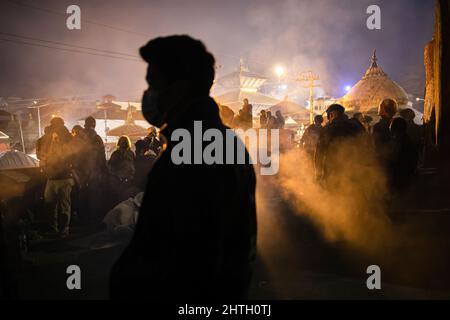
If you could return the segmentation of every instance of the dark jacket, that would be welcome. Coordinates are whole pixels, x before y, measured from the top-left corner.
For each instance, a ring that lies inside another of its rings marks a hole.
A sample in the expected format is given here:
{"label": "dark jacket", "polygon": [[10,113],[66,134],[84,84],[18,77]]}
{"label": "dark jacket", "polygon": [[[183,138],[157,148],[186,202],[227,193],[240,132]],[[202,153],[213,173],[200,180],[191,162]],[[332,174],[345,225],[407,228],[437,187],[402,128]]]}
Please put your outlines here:
{"label": "dark jacket", "polygon": [[251,264],[255,256],[256,238],[255,177],[252,165],[175,165],[170,158],[174,143],[170,141],[171,133],[177,128],[185,128],[193,135],[194,120],[202,120],[203,129],[216,128],[225,134],[226,127],[221,122],[217,106],[211,98],[206,97],[198,100],[189,107],[190,112],[182,118],[176,126],[169,126],[161,132],[169,141],[167,148],[156,162],[149,176],[142,206],[133,239],[113,268],[111,279],[111,298],[190,299],[244,298],[246,294],[251,274]]}
{"label": "dark jacket", "polygon": [[321,130],[315,153],[315,162],[316,174],[319,179],[326,178],[335,172],[338,172],[342,166],[351,161],[350,159],[345,159],[349,149],[355,147],[359,150],[359,145],[356,144],[356,141],[350,140],[353,138],[362,137],[366,131],[343,115],[330,122]]}
{"label": "dark jacket", "polygon": [[58,136],[55,138],[52,137],[52,140],[49,144],[47,151],[46,170],[47,179],[54,180],[67,179],[72,178],[73,158],[72,136],[71,135],[66,127],[59,127],[54,129],[54,132],[51,134]]}
{"label": "dark jacket", "polygon": [[88,156],[85,163],[88,176],[88,181],[97,181],[101,179],[106,169],[106,160],[105,147],[103,141],[93,128],[86,128],[84,131],[87,141]]}

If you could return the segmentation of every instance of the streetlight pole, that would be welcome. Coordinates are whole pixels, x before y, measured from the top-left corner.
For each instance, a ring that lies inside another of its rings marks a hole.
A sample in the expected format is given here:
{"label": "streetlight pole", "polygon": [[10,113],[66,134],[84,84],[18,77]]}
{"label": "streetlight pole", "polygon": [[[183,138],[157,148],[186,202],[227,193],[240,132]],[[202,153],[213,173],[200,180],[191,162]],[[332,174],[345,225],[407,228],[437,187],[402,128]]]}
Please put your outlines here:
{"label": "streetlight pole", "polygon": [[314,87],[318,87],[320,86],[314,84],[315,81],[320,80],[319,76],[315,75],[312,71],[306,71],[308,72],[303,72],[299,78],[298,81],[307,82],[307,84],[304,88],[309,88],[309,96],[310,116],[310,124],[314,124],[314,114],[313,103],[314,105],[313,96],[313,89]]}

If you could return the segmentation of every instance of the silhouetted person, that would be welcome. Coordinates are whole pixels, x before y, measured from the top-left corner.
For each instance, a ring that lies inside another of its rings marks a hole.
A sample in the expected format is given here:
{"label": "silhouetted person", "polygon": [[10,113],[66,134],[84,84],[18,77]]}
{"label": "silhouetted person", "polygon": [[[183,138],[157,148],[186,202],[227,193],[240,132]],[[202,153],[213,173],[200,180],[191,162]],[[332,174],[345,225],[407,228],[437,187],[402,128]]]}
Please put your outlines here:
{"label": "silhouetted person", "polygon": [[127,136],[121,136],[117,143],[116,150],[112,154],[108,163],[109,168],[112,175],[121,183],[127,182],[132,180],[135,173],[135,169],[134,165],[135,155],[131,149],[131,142]]}
{"label": "silhouetted person", "polygon": [[156,128],[152,126],[147,130],[149,131],[148,135],[144,138],[144,142],[146,142],[148,150],[150,150],[157,156],[160,152],[162,148],[162,143],[158,138],[158,134]]}
{"label": "silhouetted person", "polygon": [[198,299],[245,298],[250,279],[252,262],[255,255],[256,234],[255,179],[252,165],[192,164],[176,165],[172,159],[172,151],[178,142],[172,141],[171,136],[178,129],[185,129],[194,137],[194,121],[202,121],[203,130],[218,129],[224,136],[227,128],[221,121],[216,103],[208,96],[214,77],[214,59],[201,42],[186,36],[172,36],[153,40],[140,50],[142,56],[149,64],[147,76],[149,88],[144,94],[142,108],[145,118],[153,125],[162,128],[161,133],[169,141],[167,147],[155,164],[149,175],[144,198],[133,239],[112,270],[111,294],[113,298],[190,299]]}
{"label": "silhouetted person", "polygon": [[260,113],[260,128],[262,129],[266,129],[267,127],[267,114],[265,110],[262,110]]}
{"label": "silhouetted person", "polygon": [[106,172],[106,160],[105,147],[103,141],[95,130],[96,125],[96,121],[92,116],[85,118],[84,127],[84,132],[86,137],[88,153],[85,158],[85,165],[87,176],[84,191],[84,196],[88,209],[87,217],[90,225],[93,226],[101,221],[105,212],[103,211],[104,194],[99,194],[98,190],[102,188],[102,180],[104,179]]}
{"label": "silhouetted person", "polygon": [[364,127],[365,127],[367,132],[370,134],[372,134],[372,127],[371,123],[373,122],[373,118],[371,116],[367,115],[365,115],[364,118]]}
{"label": "silhouetted person", "polygon": [[280,129],[284,129],[285,123],[285,119],[281,113],[282,112],[278,110],[277,112],[276,110],[276,118],[277,128]]}
{"label": "silhouetted person", "polygon": [[345,114],[345,108],[338,104],[333,104],[326,110],[328,122],[321,131],[317,145],[315,156],[315,163],[316,175],[319,180],[326,180],[334,174],[338,173],[344,164],[344,161],[353,161],[349,158],[345,159],[344,157],[347,148],[354,144],[352,139],[364,133],[363,129],[352,121],[351,122]]}
{"label": "silhouetted person", "polygon": [[381,102],[378,110],[378,114],[381,118],[378,123],[375,124],[373,128],[373,138],[378,157],[382,165],[382,166],[386,167],[389,158],[391,137],[390,126],[393,118],[397,112],[397,104],[394,100],[390,99],[386,99]]}
{"label": "silhouetted person", "polygon": [[137,186],[139,190],[144,190],[147,179],[147,175],[148,175],[153,165],[156,158],[156,155],[148,153],[149,149],[147,143],[143,140],[138,140],[135,144],[135,164],[134,162],[135,169],[134,182],[136,186]]}
{"label": "silhouetted person", "polygon": [[244,99],[243,102],[242,112],[241,119],[241,127],[244,129],[248,129],[253,127],[253,106],[249,103],[248,99]]}
{"label": "silhouetted person", "polygon": [[363,130],[367,130],[366,129],[364,125],[364,117],[362,113],[358,112],[353,115],[353,117],[349,120],[352,121]]}
{"label": "silhouetted person", "polygon": [[79,125],[75,125],[71,131],[73,137],[72,140],[72,174],[75,184],[72,190],[72,205],[73,221],[85,225],[89,224],[89,209],[86,197],[87,196],[86,191],[89,174],[89,166],[86,165],[86,160],[90,155],[89,143],[84,129]]}
{"label": "silhouetted person", "polygon": [[41,166],[39,167],[45,168],[46,160],[47,162],[48,153],[48,149],[51,142],[51,134],[52,130],[51,126],[46,126],[44,129],[44,135],[37,140],[36,145],[36,156],[40,161],[39,165]]}
{"label": "silhouetted person", "polygon": [[267,129],[277,129],[278,126],[276,118],[272,115],[271,111],[267,111]]}
{"label": "silhouetted person", "polygon": [[238,128],[245,130],[246,130],[253,127],[253,118],[252,111],[253,107],[250,103],[249,105],[248,99],[244,99],[243,103],[243,107],[239,110],[238,114],[234,119],[233,123],[233,127]]}
{"label": "silhouetted person", "polygon": [[68,129],[64,126],[64,122],[62,118],[56,117],[51,120],[51,141],[48,148],[46,168],[47,181],[44,194],[45,201],[51,211],[51,230],[54,234],[58,234],[63,237],[69,236],[71,213],[71,193],[74,182],[72,175],[72,148],[71,143],[72,137]]}
{"label": "silhouetted person", "polygon": [[399,190],[405,188],[409,183],[416,170],[418,161],[418,151],[414,144],[407,133],[407,123],[405,119],[401,118],[395,118],[392,122],[390,129],[392,136],[392,147],[389,162],[391,182],[394,189]]}
{"label": "silhouetted person", "polygon": [[400,111],[400,115],[406,122],[406,130],[407,134],[411,141],[417,149],[419,152],[423,144],[423,131],[422,126],[419,125],[414,122],[415,117],[416,117],[415,113],[412,109],[408,108]]}
{"label": "silhouetted person", "polygon": [[307,153],[312,157],[314,156],[321,132],[323,128],[322,125],[324,121],[323,116],[321,115],[317,115],[314,119],[314,124],[311,124],[305,131],[300,141],[300,144],[302,148],[304,148]]}

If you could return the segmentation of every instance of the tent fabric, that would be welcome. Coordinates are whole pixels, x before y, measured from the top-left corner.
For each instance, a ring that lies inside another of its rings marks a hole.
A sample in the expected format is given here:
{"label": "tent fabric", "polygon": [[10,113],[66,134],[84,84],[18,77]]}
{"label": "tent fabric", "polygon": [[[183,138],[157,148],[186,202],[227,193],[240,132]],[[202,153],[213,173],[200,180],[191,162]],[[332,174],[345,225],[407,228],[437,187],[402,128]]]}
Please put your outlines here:
{"label": "tent fabric", "polygon": [[292,101],[285,100],[268,109],[274,114],[278,111],[281,111],[282,114],[286,116],[287,115],[295,115],[309,119],[310,115],[310,114],[309,110]]}
{"label": "tent fabric", "polygon": [[29,156],[22,152],[15,150],[0,152],[0,170],[12,170],[17,169],[34,168],[39,166],[39,161]]}
{"label": "tent fabric", "polygon": [[280,101],[276,99],[262,94],[257,92],[247,92],[240,90],[236,90],[214,97],[214,100],[221,105],[225,105],[229,107],[236,113],[242,108],[243,102],[244,99],[248,99],[250,104],[254,106],[258,105],[271,106],[276,105]]}
{"label": "tent fabric", "polygon": [[108,131],[107,134],[109,136],[119,136],[140,137],[144,137],[148,135],[148,130],[136,124],[125,124],[123,125],[115,128]]}

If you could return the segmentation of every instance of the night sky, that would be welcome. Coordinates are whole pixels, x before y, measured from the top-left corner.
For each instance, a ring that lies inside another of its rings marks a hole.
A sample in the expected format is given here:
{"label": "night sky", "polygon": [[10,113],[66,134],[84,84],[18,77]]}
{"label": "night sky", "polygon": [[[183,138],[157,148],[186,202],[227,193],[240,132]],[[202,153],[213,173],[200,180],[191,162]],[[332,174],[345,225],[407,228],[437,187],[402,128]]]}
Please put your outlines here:
{"label": "night sky", "polygon": [[[127,57],[134,61],[57,50],[53,48],[37,47],[4,40],[38,43],[34,40],[14,37],[4,33],[116,52],[138,55],[138,48],[157,35],[188,34],[203,41],[222,67],[218,71],[221,76],[239,67],[239,57],[243,57],[252,70],[272,77],[274,64],[286,65],[291,79],[304,70],[313,70],[320,75],[325,92],[336,97],[344,95],[344,86],[356,84],[366,70],[373,50],[377,49],[380,64],[388,75],[399,83],[410,93],[421,95],[424,87],[423,48],[432,36],[434,20],[434,1],[430,0],[267,0],[221,0],[176,1],[110,0],[63,0],[19,1],[1,0],[0,5],[0,71],[1,75],[0,97],[12,96],[26,98],[36,97],[116,94],[121,100],[138,99],[145,88],[145,64],[137,58]],[[367,6],[378,4],[382,11],[382,30],[372,32],[366,28]],[[82,29],[70,31],[66,27],[66,9],[71,3],[81,6]],[[47,42],[46,46],[61,47]]]}

